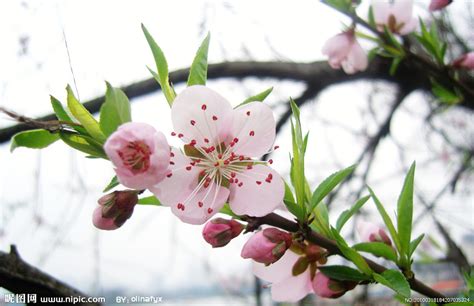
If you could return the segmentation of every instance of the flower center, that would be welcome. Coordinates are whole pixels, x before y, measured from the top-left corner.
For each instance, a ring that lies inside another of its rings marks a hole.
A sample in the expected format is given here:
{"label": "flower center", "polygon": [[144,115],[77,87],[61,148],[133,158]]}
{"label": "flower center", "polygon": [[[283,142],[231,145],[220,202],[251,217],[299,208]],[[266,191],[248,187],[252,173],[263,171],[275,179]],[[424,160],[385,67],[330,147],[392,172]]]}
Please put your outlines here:
{"label": "flower center", "polygon": [[150,166],[150,157],[151,153],[150,149],[147,144],[142,141],[134,141],[129,143],[124,147],[118,151],[119,156],[122,160],[124,166],[128,169],[134,174],[142,173],[148,170]]}

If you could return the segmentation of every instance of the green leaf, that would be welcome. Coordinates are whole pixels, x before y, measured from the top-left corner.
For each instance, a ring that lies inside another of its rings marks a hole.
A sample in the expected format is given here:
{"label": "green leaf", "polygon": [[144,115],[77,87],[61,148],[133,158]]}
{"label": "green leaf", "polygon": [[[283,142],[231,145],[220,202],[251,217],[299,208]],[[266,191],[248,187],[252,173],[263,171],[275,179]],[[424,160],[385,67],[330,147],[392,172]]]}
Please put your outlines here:
{"label": "green leaf", "polygon": [[100,144],[96,141],[90,137],[83,135],[78,134],[64,131],[60,131],[59,135],[62,141],[73,148],[89,155],[102,158],[107,159],[107,157]]}
{"label": "green leaf", "polygon": [[463,100],[463,98],[462,94],[453,91],[443,86],[437,82],[433,79],[431,79],[432,87],[432,93],[441,101],[439,102],[445,103],[449,105],[453,105],[459,103]]}
{"label": "green leaf", "polygon": [[54,111],[58,119],[58,120],[62,121],[66,123],[71,123],[71,127],[79,133],[82,134],[88,134],[86,130],[81,126],[78,125],[70,116],[64,108],[61,102],[53,96],[50,96],[51,103]]}
{"label": "green leaf", "polygon": [[367,202],[370,197],[371,196],[365,196],[357,201],[349,210],[346,210],[341,213],[336,223],[336,228],[338,232],[340,232],[345,223]]}
{"label": "green leaf", "polygon": [[273,88],[274,87],[271,87],[255,95],[248,98],[241,103],[237,106],[234,108],[237,108],[243,105],[247,104],[251,102],[263,102],[270,93],[272,92]]}
{"label": "green leaf", "polygon": [[391,76],[395,75],[396,72],[400,63],[401,63],[403,58],[401,57],[394,57],[392,61],[389,72]]}
{"label": "green leaf", "polygon": [[334,265],[330,266],[323,266],[317,267],[323,274],[332,279],[343,281],[354,281],[356,282],[370,280],[370,277],[362,273],[357,270],[350,267],[339,265]]}
{"label": "green leaf", "polygon": [[290,187],[285,181],[285,188],[284,203],[287,208],[298,220],[302,220],[304,217],[304,212],[303,212],[301,207],[296,204]]}
{"label": "green leaf", "polygon": [[105,141],[106,137],[102,132],[99,124],[96,120],[84,106],[78,101],[74,95],[70,86],[68,85],[66,89],[68,94],[67,97],[67,101],[68,107],[72,114],[82,125],[91,137],[102,143]]}
{"label": "green leaf", "polygon": [[324,198],[342,181],[354,171],[356,165],[352,165],[352,166],[334,173],[328,177],[317,187],[313,193],[311,200],[311,204],[310,208],[311,212],[321,201]]}
{"label": "green leaf", "polygon": [[422,234],[417,237],[417,238],[410,242],[410,248],[408,256],[408,258],[409,260],[412,256],[417,247],[424,237],[424,234]]}
{"label": "green leaf", "polygon": [[354,263],[361,272],[368,275],[372,275],[373,272],[365,260],[357,251],[350,247],[349,247],[347,243],[342,236],[338,233],[336,229],[332,228],[333,239],[334,238],[336,242],[336,243],[343,254],[346,258]]}
{"label": "green leaf", "polygon": [[386,211],[383,205],[369,186],[368,188],[369,192],[376,205],[377,209],[379,212],[386,226],[390,233],[391,237],[393,240],[396,246],[397,250],[401,253],[401,248],[399,240],[398,235],[392,221]]}
{"label": "green leaf", "polygon": [[155,41],[144,25],[142,23],[142,29],[144,33],[153,55],[156,64],[157,72],[152,74],[160,85],[165,96],[170,106],[171,105],[176,95],[170,84],[168,72],[168,65],[164,54],[161,49]]}
{"label": "green leaf", "polygon": [[372,6],[369,6],[368,18],[368,22],[371,27],[375,29],[377,27],[376,22],[374,17],[373,8]]}
{"label": "green leaf", "polygon": [[159,200],[154,196],[150,196],[141,198],[138,200],[138,204],[143,205],[148,205],[161,206],[161,204]]}
{"label": "green leaf", "polygon": [[34,130],[30,130],[17,133],[13,136],[11,141],[10,152],[12,152],[19,147],[23,147],[35,149],[41,149],[46,147],[53,143],[59,139],[59,135],[56,133],[52,133],[46,130],[40,129],[36,129]]}
{"label": "green leaf", "polygon": [[411,292],[410,287],[408,282],[400,271],[390,269],[385,271],[381,274],[374,273],[373,276],[376,281],[383,285],[385,285],[404,297],[410,297]]}
{"label": "green leaf", "polygon": [[400,241],[401,253],[406,254],[407,258],[409,257],[411,236],[412,225],[413,211],[413,206],[414,178],[416,163],[415,165],[415,161],[411,166],[407,174],[400,194],[398,199],[397,212],[397,218],[398,216],[397,224],[398,236]]}
{"label": "green leaf", "polygon": [[382,257],[395,262],[397,261],[397,255],[394,249],[386,244],[381,242],[369,242],[365,243],[360,243],[352,246],[355,250],[363,252],[370,253],[378,257]]}
{"label": "green leaf", "polygon": [[207,61],[210,39],[210,34],[209,32],[201,44],[196,54],[192,64],[190,68],[190,72],[187,83],[188,86],[197,85],[205,85],[207,80],[207,75],[208,61]]}
{"label": "green leaf", "polygon": [[102,192],[104,193],[109,191],[120,184],[120,182],[118,180],[117,176],[114,176],[109,183],[104,189]]}
{"label": "green leaf", "polygon": [[108,136],[117,130],[117,129],[121,124],[132,121],[131,114],[130,103],[127,97],[124,92],[120,89],[112,87],[107,81],[106,84],[107,88],[105,101],[101,107],[100,112],[100,126],[103,133]]}

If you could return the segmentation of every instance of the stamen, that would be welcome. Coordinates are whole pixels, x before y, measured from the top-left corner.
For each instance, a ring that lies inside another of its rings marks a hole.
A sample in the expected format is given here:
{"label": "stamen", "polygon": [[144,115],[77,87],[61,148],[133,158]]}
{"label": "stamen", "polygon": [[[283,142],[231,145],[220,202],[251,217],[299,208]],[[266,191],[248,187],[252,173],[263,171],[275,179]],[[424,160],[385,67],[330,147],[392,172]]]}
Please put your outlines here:
{"label": "stamen", "polygon": [[201,108],[202,110],[206,110],[207,108],[206,104],[202,104]]}
{"label": "stamen", "polygon": [[249,136],[254,136],[255,134],[255,132],[253,130],[249,132]]}

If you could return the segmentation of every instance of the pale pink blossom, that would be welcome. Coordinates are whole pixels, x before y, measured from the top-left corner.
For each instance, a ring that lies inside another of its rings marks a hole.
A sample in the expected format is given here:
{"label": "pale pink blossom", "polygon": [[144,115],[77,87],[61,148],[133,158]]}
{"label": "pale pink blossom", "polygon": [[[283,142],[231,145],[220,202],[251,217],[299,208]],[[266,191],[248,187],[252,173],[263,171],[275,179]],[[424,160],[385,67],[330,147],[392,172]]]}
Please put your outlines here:
{"label": "pale pink blossom", "polygon": [[246,258],[250,258],[257,262],[268,265],[273,263],[280,259],[286,251],[291,246],[292,236],[288,233],[275,228],[267,228],[256,233],[247,241],[242,250],[241,257]]}
{"label": "pale pink blossom", "polygon": [[189,87],[179,94],[173,102],[171,111],[174,130],[173,135],[178,137],[185,143],[184,154],[176,148],[171,151],[170,169],[165,179],[150,189],[164,205],[171,207],[172,212],[184,222],[194,224],[202,224],[220,210],[227,201],[235,215],[263,216],[271,212],[282,202],[284,194],[284,182],[278,173],[266,165],[269,164],[255,159],[271,151],[275,138],[275,120],[269,106],[260,102],[249,103],[234,109],[227,100],[212,90],[204,86],[197,85]]}
{"label": "pale pink blossom", "polygon": [[319,271],[315,276],[312,283],[313,289],[316,295],[325,298],[337,298],[345,294],[349,290],[353,289],[357,283],[353,282],[344,282],[331,279]]}
{"label": "pale pink blossom", "polygon": [[429,7],[429,10],[432,11],[440,10],[444,8],[453,2],[451,1],[453,0],[431,0]]}
{"label": "pale pink blossom", "polygon": [[212,245],[213,248],[222,247],[228,244],[231,240],[239,235],[243,231],[244,227],[242,224],[234,220],[229,220],[221,218],[216,218],[211,220],[204,226],[202,234],[205,241]]}
{"label": "pale pink blossom", "polygon": [[93,211],[93,223],[95,227],[104,230],[113,230],[122,226],[126,220],[130,218],[133,212],[134,208],[138,201],[137,191],[131,190],[126,190],[124,191],[115,191],[109,194],[102,196],[98,201],[99,206]]}
{"label": "pale pink blossom", "polygon": [[378,30],[383,31],[385,26],[393,33],[403,35],[409,34],[415,30],[417,25],[417,19],[413,17],[412,13],[413,11],[413,0],[396,0],[392,2],[385,0],[373,0],[372,5],[375,22]]}
{"label": "pale pink blossom", "polygon": [[452,66],[456,68],[466,68],[464,69],[474,70],[474,51],[465,54],[453,61]]}
{"label": "pale pink blossom", "polygon": [[114,166],[117,177],[120,183],[127,187],[135,189],[146,189],[156,184],[162,180],[168,172],[170,148],[163,133],[157,131],[150,125],[143,123],[130,122],[122,125],[109,137],[104,145],[104,150]]}
{"label": "pale pink blossom", "polygon": [[368,59],[366,54],[355,37],[354,30],[349,30],[333,37],[328,40],[323,47],[322,52],[323,54],[329,56],[328,61],[330,66],[335,69],[339,69],[342,67],[345,72],[349,74],[352,74],[359,71],[364,71],[368,65]]}
{"label": "pale pink blossom", "polygon": [[302,273],[296,276],[293,275],[293,267],[301,257],[292,251],[288,249],[283,256],[279,260],[272,264],[267,266],[265,264],[253,262],[253,273],[260,278],[271,283],[271,295],[273,300],[279,302],[295,302],[300,300],[308,294],[313,292],[311,273],[309,268]]}
{"label": "pale pink blossom", "polygon": [[378,226],[375,224],[363,221],[359,221],[357,225],[357,230],[361,240],[364,242],[381,242],[391,246],[391,240],[384,229],[382,227]]}

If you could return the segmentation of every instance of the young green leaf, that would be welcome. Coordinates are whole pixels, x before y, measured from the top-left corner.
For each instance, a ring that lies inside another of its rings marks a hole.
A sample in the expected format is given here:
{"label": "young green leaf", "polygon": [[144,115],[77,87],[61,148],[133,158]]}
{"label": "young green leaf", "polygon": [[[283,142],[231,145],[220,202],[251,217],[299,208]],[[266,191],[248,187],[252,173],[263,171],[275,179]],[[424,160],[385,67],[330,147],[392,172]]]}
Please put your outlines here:
{"label": "young green leaf", "polygon": [[352,165],[352,166],[334,173],[328,177],[317,187],[313,193],[311,200],[310,208],[311,212],[321,201],[324,198],[342,181],[352,173],[357,165]]}
{"label": "young green leaf", "polygon": [[46,130],[38,129],[34,129],[36,130],[31,130],[20,132],[14,135],[11,140],[10,152],[12,152],[19,147],[23,147],[35,149],[41,149],[46,147],[53,143],[59,139],[59,135],[56,133],[52,133]]}
{"label": "young green leaf", "polygon": [[394,57],[391,64],[389,72],[391,76],[395,75],[396,72],[400,63],[402,62],[402,57]]}
{"label": "young green leaf", "polygon": [[314,220],[311,224],[311,227],[315,228],[320,233],[326,236],[327,237],[332,238],[332,233],[330,227],[329,219],[329,215],[327,207],[324,203],[322,203],[319,205],[313,210]]}
{"label": "young green leaf", "polygon": [[400,271],[391,269],[385,271],[381,274],[374,273],[373,276],[375,280],[381,284],[390,288],[399,294],[407,298],[410,297],[410,287],[408,282]]}
{"label": "young green leaf", "polygon": [[198,50],[196,54],[192,64],[190,68],[190,72],[187,83],[188,86],[197,85],[205,85],[207,80],[208,60],[207,62],[210,39],[210,33],[208,33]]}
{"label": "young green leaf", "polygon": [[332,235],[336,242],[336,243],[343,254],[346,258],[354,263],[361,272],[368,275],[372,275],[373,272],[365,260],[357,251],[350,247],[349,247],[347,243],[342,236],[338,233],[336,229],[332,228]]}
{"label": "young green leaf", "polygon": [[357,212],[358,212],[363,205],[367,202],[370,197],[371,196],[365,196],[357,201],[349,210],[346,210],[341,213],[336,223],[336,228],[338,232],[340,232],[345,223]]}
{"label": "young green leaf", "polygon": [[395,262],[397,261],[397,255],[394,249],[386,244],[381,242],[368,242],[366,243],[360,243],[352,246],[355,250],[363,252],[370,253],[378,257],[382,257],[392,261]]}
{"label": "young green leaf", "polygon": [[300,118],[300,112],[295,102],[290,98],[290,105],[293,113],[293,117],[294,121],[290,119],[291,125],[293,154],[291,161],[291,165],[290,174],[291,179],[294,189],[296,197],[296,203],[305,210],[306,188],[305,184],[306,182],[304,171],[304,142],[302,134],[302,130]]}
{"label": "young green leaf", "polygon": [[104,189],[102,192],[104,193],[109,191],[120,184],[120,182],[118,180],[117,176],[114,176],[109,183]]}
{"label": "young green leaf", "polygon": [[78,101],[74,95],[70,86],[68,85],[66,89],[68,94],[67,97],[67,103],[68,107],[72,114],[82,125],[91,137],[98,141],[98,142],[103,143],[106,138],[102,131],[98,122],[82,104]]}
{"label": "young green leaf", "polygon": [[130,103],[127,96],[125,94],[121,89],[112,87],[107,81],[105,86],[107,86],[105,102],[103,104],[100,110],[100,126],[103,133],[108,136],[115,132],[120,125],[127,122],[131,122],[131,112]]}
{"label": "young green leaf", "polygon": [[412,256],[417,247],[424,237],[424,234],[422,234],[420,235],[412,241],[410,243],[410,247],[408,256],[409,260]]}
{"label": "young green leaf", "polygon": [[60,131],[59,134],[62,141],[73,148],[82,152],[90,155],[96,157],[107,159],[107,157],[101,146],[95,140],[90,137],[83,135],[62,131]]}
{"label": "young green leaf", "polygon": [[157,71],[157,75],[155,72],[153,75],[161,87],[164,94],[170,106],[176,96],[170,84],[168,72],[168,65],[164,54],[161,49],[155,41],[144,25],[142,23],[142,29],[144,33],[153,55],[156,65]]}
{"label": "young green leaf", "polygon": [[391,237],[395,244],[397,249],[401,254],[403,252],[402,251],[398,235],[392,221],[386,211],[383,205],[369,186],[368,188],[369,192],[376,205],[377,209],[379,212],[386,226],[390,233]]}
{"label": "young green leaf", "polygon": [[370,277],[362,273],[357,270],[347,266],[337,265],[330,266],[323,266],[317,267],[323,274],[332,279],[343,281],[353,281],[357,282],[370,280]]}
{"label": "young green leaf", "polygon": [[397,212],[397,218],[398,216],[397,224],[398,236],[400,241],[401,253],[406,254],[407,258],[410,251],[411,233],[412,228],[413,208],[414,177],[416,164],[414,162],[410,168],[407,174],[400,194],[398,199]]}
{"label": "young green leaf", "polygon": [[154,196],[150,196],[141,198],[138,200],[138,204],[143,205],[148,205],[161,206],[161,204],[159,200]]}
{"label": "young green leaf", "polygon": [[[72,119],[68,113],[64,108],[61,102],[53,96],[50,96],[51,103],[54,111],[58,119],[58,120],[70,123],[77,123]],[[71,124],[71,127],[79,133],[84,135],[88,135],[87,131],[81,126],[77,124]]]}
{"label": "young green leaf", "polygon": [[301,207],[296,204],[291,189],[287,183],[285,181],[285,188],[284,203],[288,210],[299,220],[303,219],[304,217],[304,212],[303,212]]}
{"label": "young green leaf", "polygon": [[270,93],[272,92],[273,88],[274,87],[271,87],[255,95],[248,98],[241,103],[237,106],[234,108],[237,108],[243,105],[247,104],[251,102],[263,102]]}

